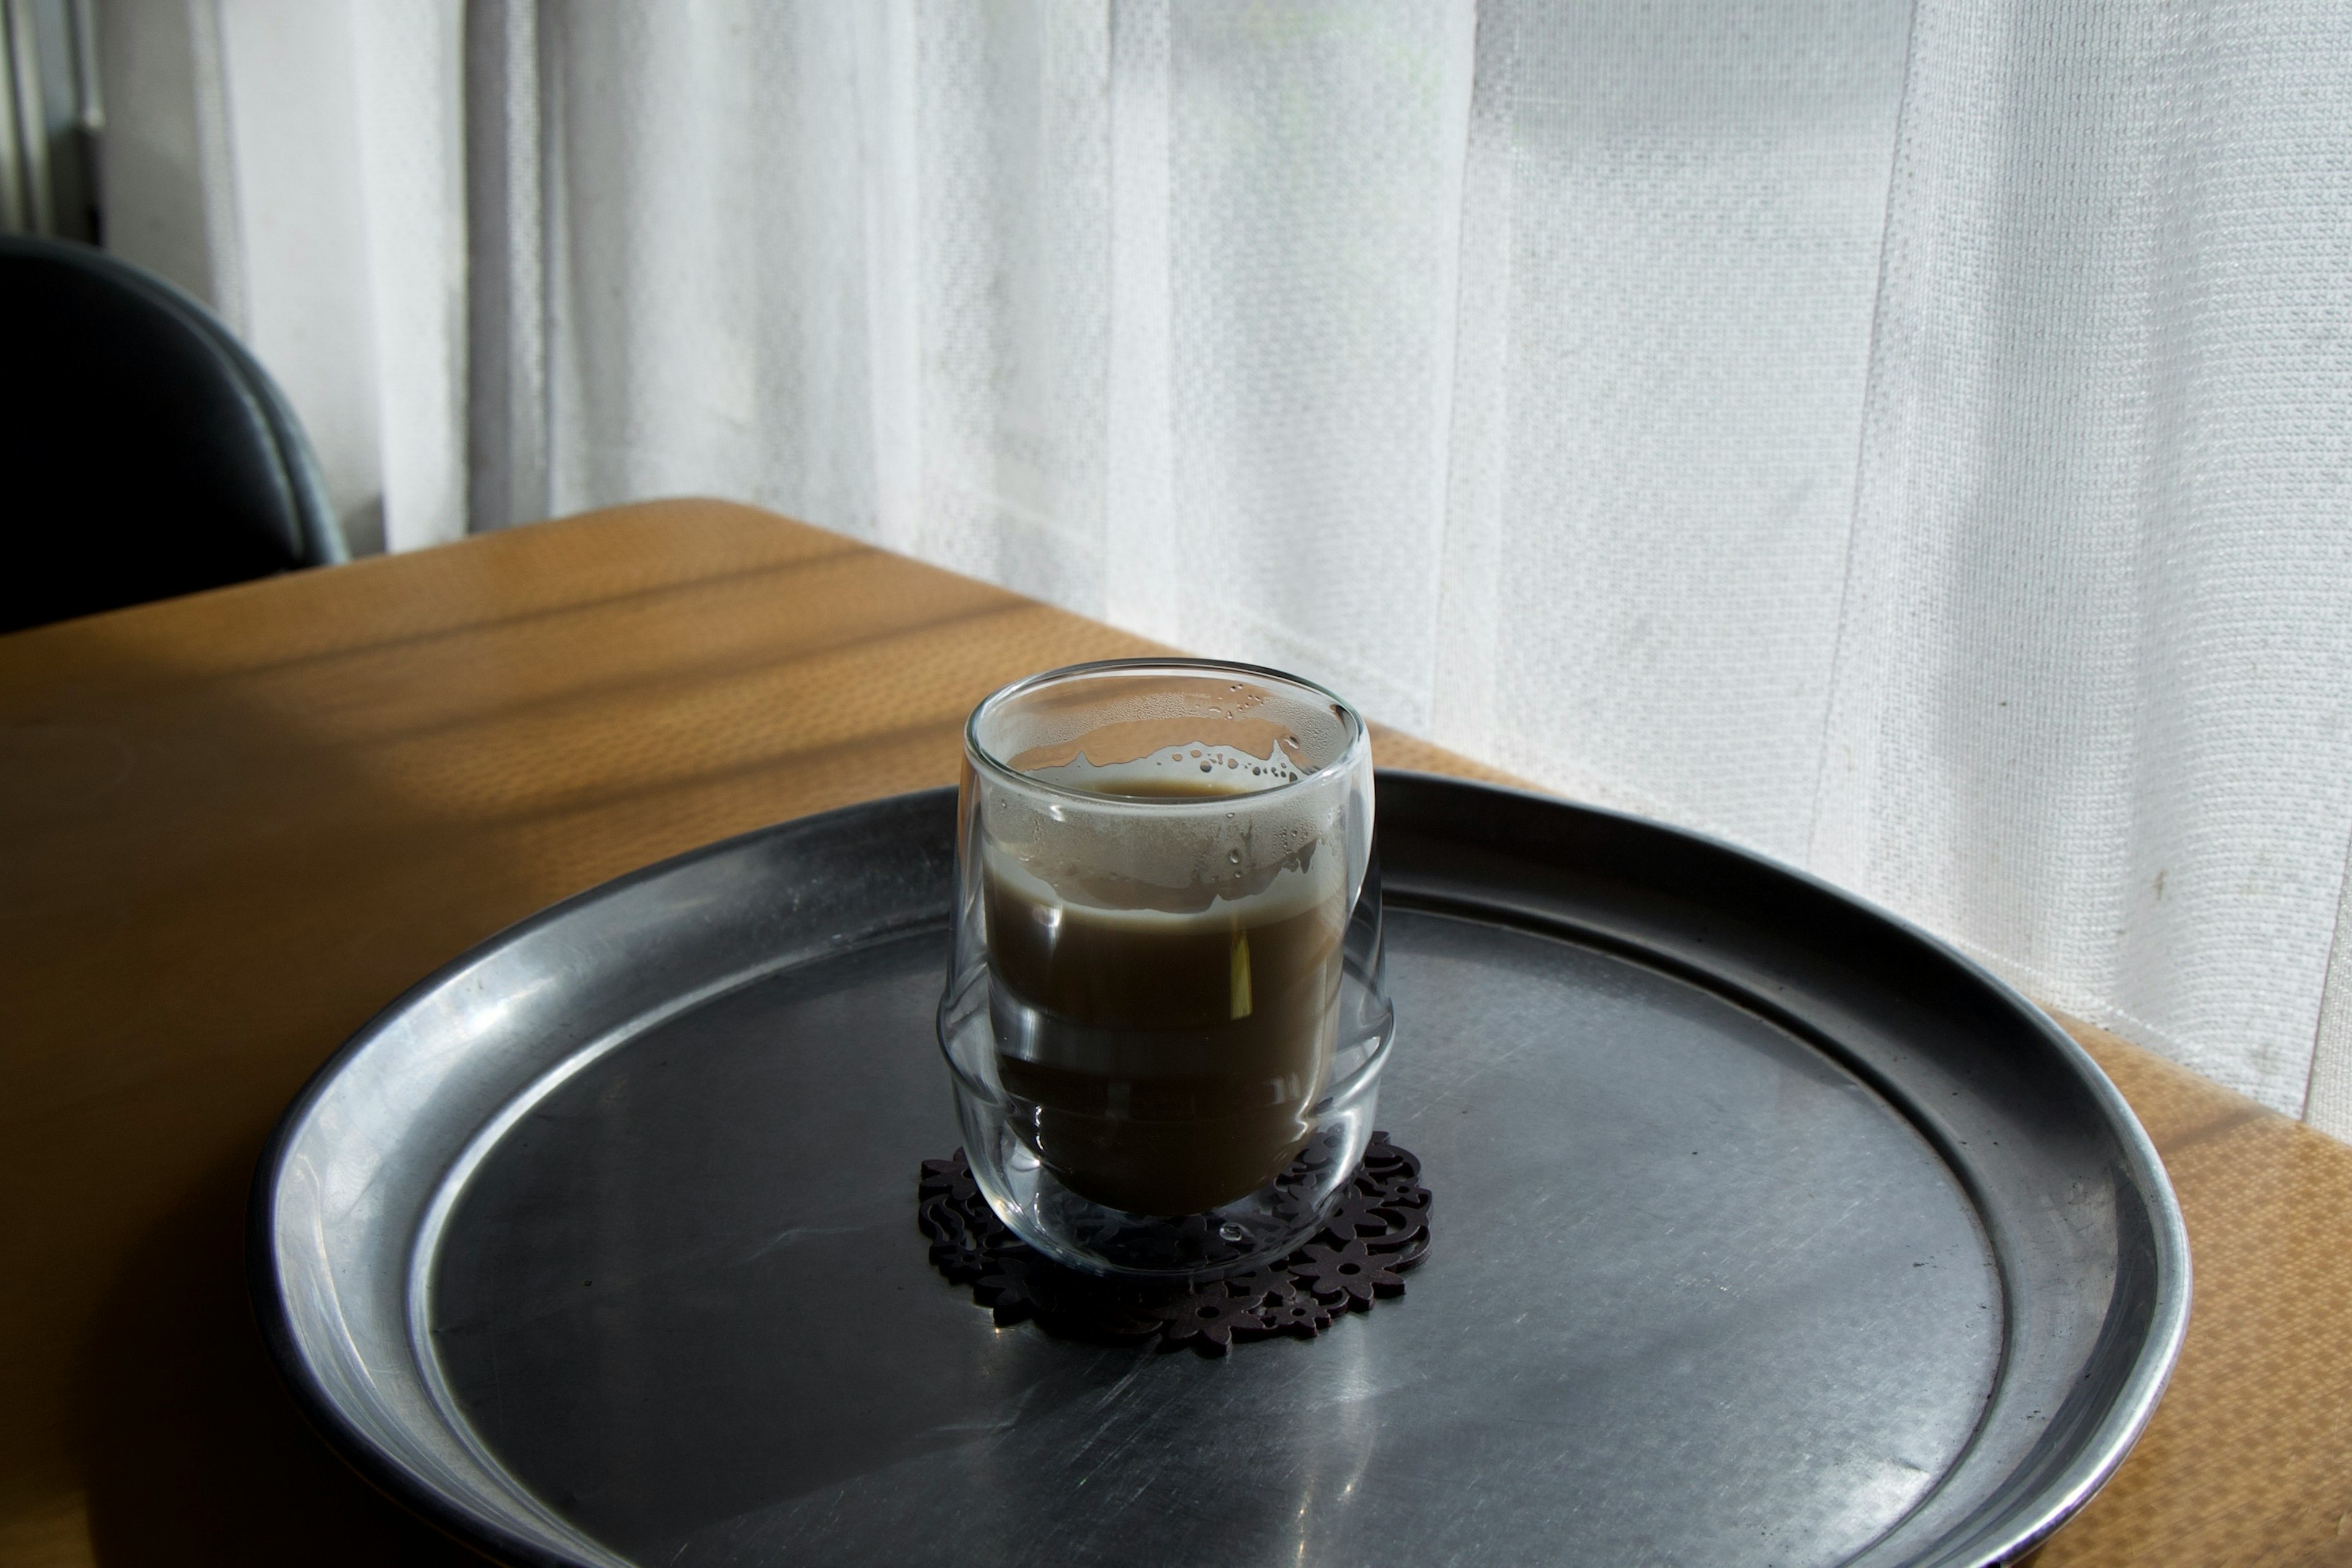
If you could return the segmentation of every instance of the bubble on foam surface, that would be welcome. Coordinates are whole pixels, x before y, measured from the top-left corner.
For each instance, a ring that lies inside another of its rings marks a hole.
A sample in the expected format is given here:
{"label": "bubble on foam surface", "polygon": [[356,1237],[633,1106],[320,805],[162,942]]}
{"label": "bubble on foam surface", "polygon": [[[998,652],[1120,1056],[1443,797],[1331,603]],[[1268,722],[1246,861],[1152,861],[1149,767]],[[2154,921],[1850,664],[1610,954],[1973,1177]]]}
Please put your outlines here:
{"label": "bubble on foam surface", "polygon": [[1200,761],[1212,750],[1263,763],[1279,763],[1309,773],[1338,761],[1355,736],[1345,712],[1312,691],[1221,679],[1190,671],[1146,669],[1074,676],[1046,682],[989,705],[975,729],[983,750],[1020,771],[1033,771],[1064,764],[1082,755],[1098,766],[1134,762],[1173,746],[1197,752]]}

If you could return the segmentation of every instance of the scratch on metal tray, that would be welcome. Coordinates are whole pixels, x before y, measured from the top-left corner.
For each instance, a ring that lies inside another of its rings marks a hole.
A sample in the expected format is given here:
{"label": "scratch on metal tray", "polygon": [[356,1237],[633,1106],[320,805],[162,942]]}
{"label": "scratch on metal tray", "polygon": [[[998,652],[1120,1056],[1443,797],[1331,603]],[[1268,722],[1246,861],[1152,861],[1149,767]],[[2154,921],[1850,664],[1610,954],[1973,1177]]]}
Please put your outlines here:
{"label": "scratch on metal tray", "polygon": [[742,1262],[750,1263],[780,1247],[789,1245],[803,1237],[850,1234],[872,1227],[865,1226],[805,1226],[788,1227],[767,1239],[743,1257]]}

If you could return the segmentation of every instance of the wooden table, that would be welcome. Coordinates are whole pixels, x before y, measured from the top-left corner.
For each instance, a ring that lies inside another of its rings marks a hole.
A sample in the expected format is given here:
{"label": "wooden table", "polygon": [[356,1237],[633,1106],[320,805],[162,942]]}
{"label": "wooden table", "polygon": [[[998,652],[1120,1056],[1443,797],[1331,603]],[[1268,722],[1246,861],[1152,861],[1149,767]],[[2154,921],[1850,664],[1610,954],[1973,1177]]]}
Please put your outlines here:
{"label": "wooden table", "polygon": [[[1037,668],[1144,649],[1138,638],[744,507],[676,501],[622,509],[407,555],[243,586],[0,638],[0,1561],[8,1563],[410,1563],[469,1560],[364,1489],[302,1428],[263,1358],[243,1295],[240,1225],[248,1176],[267,1129],[305,1077],[381,1005],[459,951],[549,902],[671,853],[767,822],[955,778],[960,720],[987,689]],[[2177,1181],[2195,1248],[2197,1306],[2182,1363],[2151,1430],[2108,1490],[2042,1553],[2041,1564],[2347,1563],[2352,1549],[2352,1152],[2093,1029],[2077,1029],[2140,1111]],[[1484,771],[1404,736],[1380,736],[1383,763],[1478,774]]]}

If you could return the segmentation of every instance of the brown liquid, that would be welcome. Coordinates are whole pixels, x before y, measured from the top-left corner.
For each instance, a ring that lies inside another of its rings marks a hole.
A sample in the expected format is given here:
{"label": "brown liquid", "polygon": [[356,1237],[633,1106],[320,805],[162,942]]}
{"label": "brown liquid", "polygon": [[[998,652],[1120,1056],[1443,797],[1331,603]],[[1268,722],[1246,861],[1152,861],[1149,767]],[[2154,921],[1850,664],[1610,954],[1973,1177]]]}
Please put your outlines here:
{"label": "brown liquid", "polygon": [[[1165,1215],[1197,1212],[1234,1201],[1265,1184],[1295,1158],[1311,1130],[1308,1113],[1329,1074],[1345,920],[1339,891],[1301,906],[1296,897],[1218,900],[1198,915],[1171,915],[1041,901],[1035,891],[987,876],[984,895],[997,1011],[1000,1073],[1024,1141],[1063,1184],[1082,1196],[1122,1211]],[[1235,793],[1207,778],[1119,784],[1120,795],[1196,795]]]}

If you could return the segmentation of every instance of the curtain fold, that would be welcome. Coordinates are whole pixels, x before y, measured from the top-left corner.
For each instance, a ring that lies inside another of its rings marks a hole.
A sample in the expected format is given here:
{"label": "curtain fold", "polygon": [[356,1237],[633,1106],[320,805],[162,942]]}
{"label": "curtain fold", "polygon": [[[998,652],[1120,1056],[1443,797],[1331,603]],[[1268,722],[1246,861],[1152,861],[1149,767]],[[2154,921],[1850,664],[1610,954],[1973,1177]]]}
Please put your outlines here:
{"label": "curtain fold", "polygon": [[2314,5],[2094,5],[1919,0],[1890,207],[1843,625],[1810,858],[1815,867],[1959,939],[2035,994],[2109,1025],[2282,1110],[2304,1109],[2352,811],[2352,372],[2345,283],[2352,274],[2352,13]]}
{"label": "curtain fold", "polygon": [[[231,175],[208,177],[194,266],[286,379],[355,506],[378,492],[394,547],[649,494],[713,492],[761,502],[1198,650],[1299,668],[1392,721],[1564,791],[1701,827],[1847,883],[1962,944],[2028,991],[2352,1137],[2352,938],[2338,936],[2352,803],[2352,14],[2325,0],[1907,0],[1244,4],[1238,1],[592,5],[495,0],[420,8],[318,0],[294,26],[283,0],[114,0],[214,39]],[[360,321],[364,352],[321,356]]]}
{"label": "curtain fold", "polygon": [[97,34],[108,124],[99,144],[105,244],[208,301],[243,337],[289,394],[320,458],[332,504],[355,549],[413,548],[462,536],[467,526],[467,117],[461,90],[463,0],[423,0],[397,6],[360,0],[99,0]]}

